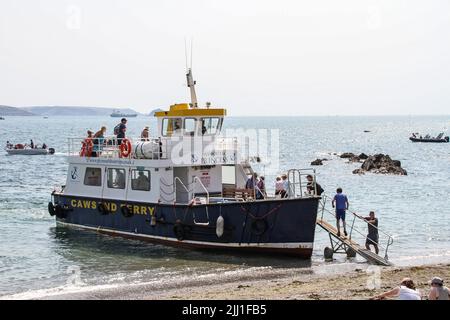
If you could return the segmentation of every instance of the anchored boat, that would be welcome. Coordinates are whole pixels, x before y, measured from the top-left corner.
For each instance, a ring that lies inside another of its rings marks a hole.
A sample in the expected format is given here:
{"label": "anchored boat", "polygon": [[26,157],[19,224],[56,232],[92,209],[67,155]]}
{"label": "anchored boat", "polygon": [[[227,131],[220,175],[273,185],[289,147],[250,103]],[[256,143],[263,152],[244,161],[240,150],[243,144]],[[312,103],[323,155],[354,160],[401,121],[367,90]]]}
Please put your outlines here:
{"label": "anchored boat", "polygon": [[12,145],[8,145],[5,149],[6,152],[10,155],[46,155],[50,154],[50,155],[55,153],[55,149],[53,148],[46,148],[48,147],[42,148],[43,147],[37,148],[33,148],[20,144],[18,144],[14,146]]}
{"label": "anchored boat", "polygon": [[449,136],[445,136],[444,138],[444,134],[442,131],[441,133],[436,136],[437,137],[431,137],[428,133],[427,135],[423,137],[417,133],[413,133],[411,137],[409,139],[413,142],[417,142],[436,143],[447,143],[450,141]]}
{"label": "anchored boat", "polygon": [[120,112],[120,110],[115,110],[109,115],[112,117],[121,117],[119,118],[128,117],[137,117],[137,113],[128,113],[130,114]]}
{"label": "anchored boat", "polygon": [[[133,238],[185,248],[236,251],[251,251],[291,255],[303,258],[310,258],[312,254],[317,214],[320,197],[307,192],[305,175],[316,173],[311,169],[292,169],[288,171],[289,189],[285,198],[265,196],[257,200],[258,187],[246,189],[247,175],[253,173],[250,158],[242,149],[237,138],[225,138],[220,134],[227,110],[220,108],[198,107],[192,72],[188,69],[187,77],[191,95],[191,103],[171,105],[170,110],[155,112],[158,123],[158,138],[147,141],[126,138],[119,143],[114,137],[92,142],[81,138],[69,138],[69,164],[66,184],[52,193],[52,200],[48,205],[49,214],[56,217],[56,225],[83,228],[107,234]],[[97,145],[96,153],[92,152],[93,145]]]}

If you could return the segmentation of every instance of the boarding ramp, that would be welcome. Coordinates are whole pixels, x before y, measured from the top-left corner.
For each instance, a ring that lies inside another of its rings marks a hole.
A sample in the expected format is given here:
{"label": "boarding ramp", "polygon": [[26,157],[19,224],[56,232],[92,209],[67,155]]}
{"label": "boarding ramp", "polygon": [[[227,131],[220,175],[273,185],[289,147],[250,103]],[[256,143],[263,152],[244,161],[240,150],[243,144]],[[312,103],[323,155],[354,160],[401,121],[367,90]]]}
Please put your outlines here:
{"label": "boarding ramp", "polygon": [[372,226],[378,230],[379,237],[378,242],[379,254],[384,253],[384,257],[366,249],[365,245],[360,245],[358,242],[365,244],[366,240],[367,232],[360,230],[367,229],[369,223],[356,213],[348,209],[346,217],[348,236],[344,236],[343,231],[339,237],[337,233],[335,212],[327,208],[327,204],[333,199],[323,194],[319,209],[321,212],[317,220],[317,225],[327,232],[330,239],[331,247],[326,247],[324,251],[325,258],[332,259],[333,253],[344,253],[349,257],[353,257],[357,254],[366,259],[369,263],[379,265],[387,266],[391,265],[388,259],[388,249],[393,243],[393,237],[375,226]]}

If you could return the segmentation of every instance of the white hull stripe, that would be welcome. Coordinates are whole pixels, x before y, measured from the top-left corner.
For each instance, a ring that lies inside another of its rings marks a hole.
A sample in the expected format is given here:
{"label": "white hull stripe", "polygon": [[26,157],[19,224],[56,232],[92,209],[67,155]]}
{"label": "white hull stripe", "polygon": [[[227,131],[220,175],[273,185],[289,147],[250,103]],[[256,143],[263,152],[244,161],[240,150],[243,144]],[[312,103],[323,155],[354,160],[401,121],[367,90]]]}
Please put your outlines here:
{"label": "white hull stripe", "polygon": [[93,227],[75,224],[68,223],[57,221],[58,225],[66,226],[102,232],[102,231],[114,234],[145,238],[162,240],[166,241],[187,243],[195,245],[205,245],[221,247],[234,247],[238,248],[242,247],[255,248],[275,248],[298,249],[313,249],[313,242],[308,242],[276,243],[220,243],[200,241],[186,240],[179,241],[179,240],[173,238],[150,235],[144,234],[121,231],[99,227]]}

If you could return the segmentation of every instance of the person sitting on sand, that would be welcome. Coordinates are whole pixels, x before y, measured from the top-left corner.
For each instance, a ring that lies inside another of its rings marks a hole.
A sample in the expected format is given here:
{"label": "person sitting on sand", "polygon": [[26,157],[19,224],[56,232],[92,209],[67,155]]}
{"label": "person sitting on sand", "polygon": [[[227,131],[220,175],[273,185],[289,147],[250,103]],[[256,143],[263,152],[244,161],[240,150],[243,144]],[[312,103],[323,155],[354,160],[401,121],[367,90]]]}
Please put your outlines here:
{"label": "person sitting on sand", "polygon": [[340,222],[338,221],[342,220],[343,224],[344,231],[344,235],[347,236],[346,227],[345,217],[346,211],[349,207],[349,204],[348,199],[346,195],[341,192],[343,192],[342,188],[337,188],[337,192],[332,201],[332,207],[337,209],[336,210],[336,214],[337,232],[337,236],[340,237]]}
{"label": "person sitting on sand", "polygon": [[431,288],[428,297],[429,300],[450,300],[450,290],[446,287],[443,286],[444,281],[440,278],[438,277],[434,277],[430,282]]}
{"label": "person sitting on sand", "polygon": [[420,292],[416,290],[414,282],[409,278],[404,278],[399,286],[393,289],[382,294],[376,296],[371,299],[374,300],[381,300],[387,298],[396,298],[396,300],[421,300]]}

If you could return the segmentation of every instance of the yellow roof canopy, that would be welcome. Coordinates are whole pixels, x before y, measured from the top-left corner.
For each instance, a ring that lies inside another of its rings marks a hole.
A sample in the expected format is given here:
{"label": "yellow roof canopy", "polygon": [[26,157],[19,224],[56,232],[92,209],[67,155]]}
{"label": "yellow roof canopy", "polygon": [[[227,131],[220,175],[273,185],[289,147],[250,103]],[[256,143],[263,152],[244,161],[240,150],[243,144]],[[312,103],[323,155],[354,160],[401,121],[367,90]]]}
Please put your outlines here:
{"label": "yellow roof canopy", "polygon": [[189,108],[189,104],[185,103],[181,104],[177,104],[170,106],[170,111],[161,111],[155,113],[155,117],[176,117],[199,116],[226,116],[226,109],[212,108]]}

